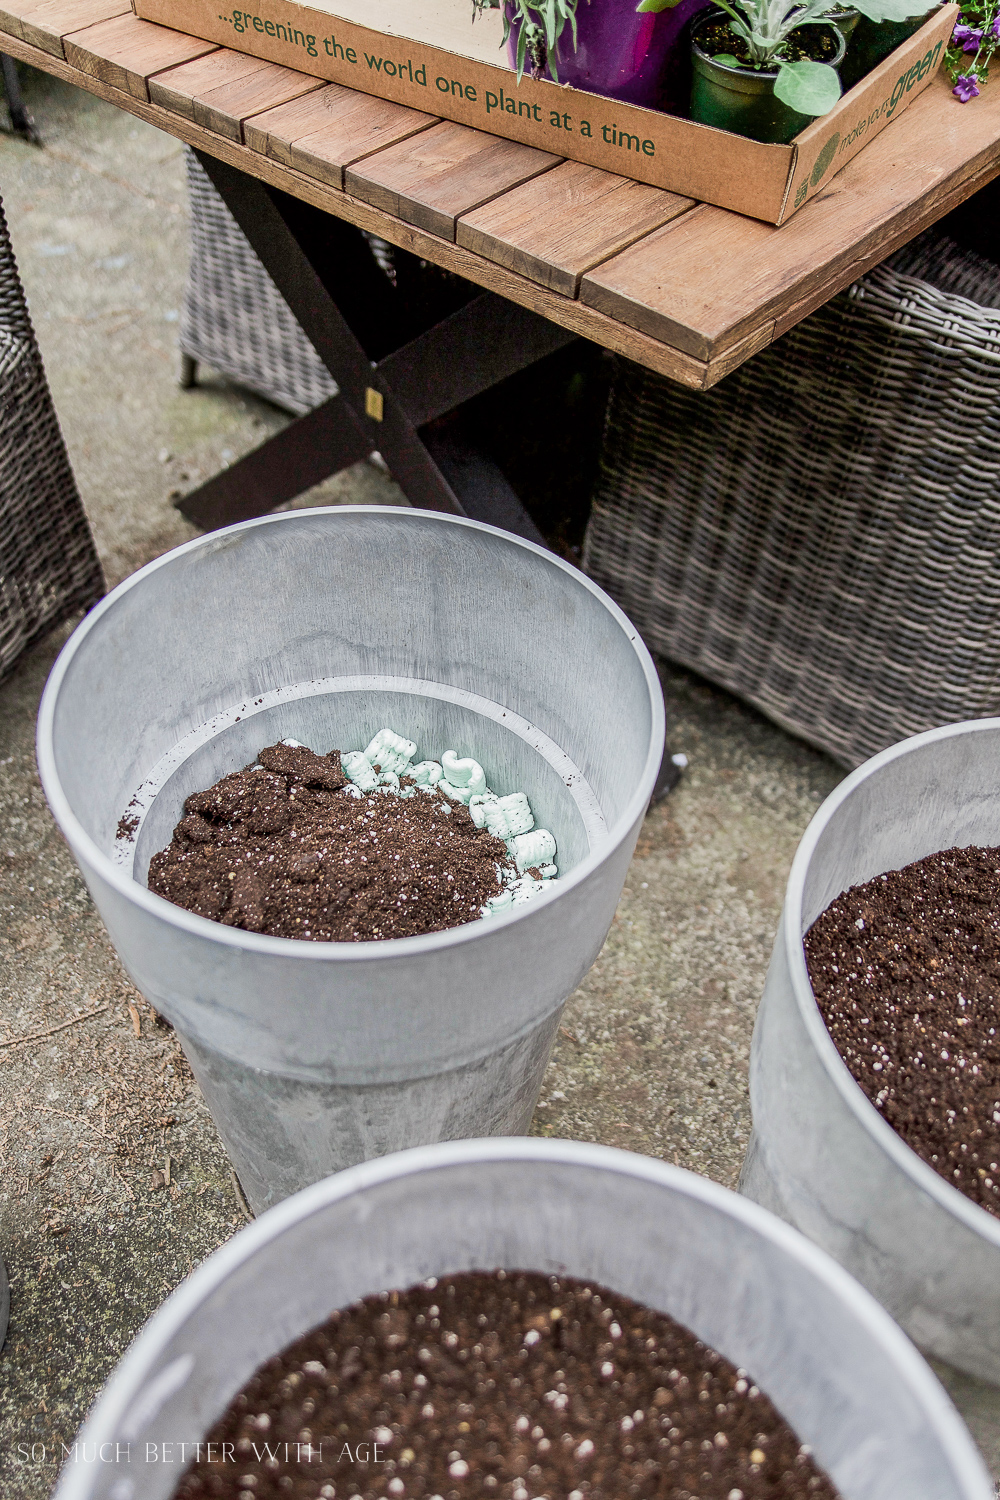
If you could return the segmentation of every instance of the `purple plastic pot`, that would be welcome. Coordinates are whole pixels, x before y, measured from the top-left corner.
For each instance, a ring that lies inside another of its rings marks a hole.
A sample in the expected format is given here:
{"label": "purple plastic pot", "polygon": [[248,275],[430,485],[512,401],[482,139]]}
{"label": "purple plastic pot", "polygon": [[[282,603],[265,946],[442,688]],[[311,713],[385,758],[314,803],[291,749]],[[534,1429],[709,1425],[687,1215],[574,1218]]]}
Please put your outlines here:
{"label": "purple plastic pot", "polygon": [[[637,0],[579,0],[577,15],[578,46],[574,53],[570,28],[565,29],[559,43],[558,82],[624,102],[672,112],[686,111],[690,89],[690,57],[689,26],[692,19],[709,5],[712,0],[682,0],[673,8],[657,13],[636,13]],[[511,66],[516,68],[516,53],[520,22],[514,22],[514,6],[507,0],[506,15],[513,21],[507,48]],[[552,77],[547,68],[543,76]]]}

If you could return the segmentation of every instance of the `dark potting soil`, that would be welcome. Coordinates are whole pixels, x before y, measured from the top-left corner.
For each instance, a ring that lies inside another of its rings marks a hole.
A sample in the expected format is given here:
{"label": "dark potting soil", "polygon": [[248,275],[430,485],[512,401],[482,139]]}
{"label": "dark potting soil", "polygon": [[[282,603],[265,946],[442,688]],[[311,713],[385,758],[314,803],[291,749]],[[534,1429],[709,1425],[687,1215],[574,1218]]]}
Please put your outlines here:
{"label": "dark potting soil", "polygon": [[1000,848],[952,848],[848,890],[820,916],[804,938],[811,985],[830,1034],[857,1083],[903,1140],[945,1179],[992,1214],[1000,1213]]}
{"label": "dark potting soil", "polygon": [[319,941],[357,941],[407,936],[447,929],[478,918],[486,901],[502,889],[496,866],[514,868],[504,842],[476,827],[466,808],[441,796],[420,792],[407,798],[376,790],[357,798],[349,791],[337,749],[322,757],[308,748],[277,744],[259,752],[261,769],[246,768],[187,798],[170,845],[150,859],[148,889],[192,912],[250,932]]}
{"label": "dark potting soil", "polygon": [[836,1491],[748,1372],[737,1369],[672,1319],[598,1286],[534,1273],[467,1272],[366,1299],[338,1313],[264,1364],[231,1402],[181,1483],[175,1500],[342,1500],[348,1496],[410,1500],[533,1500],[647,1500],[835,1500]]}
{"label": "dark potting soil", "polygon": [[[784,44],[781,54],[783,61],[811,60],[828,63],[835,57],[840,43],[832,28],[811,25],[790,33]],[[735,57],[742,66],[758,70],[757,66],[750,62],[748,46],[745,40],[731,31],[728,22],[719,20],[699,29],[696,40],[701,51],[712,57]],[[763,71],[774,71],[774,64],[762,65]]]}

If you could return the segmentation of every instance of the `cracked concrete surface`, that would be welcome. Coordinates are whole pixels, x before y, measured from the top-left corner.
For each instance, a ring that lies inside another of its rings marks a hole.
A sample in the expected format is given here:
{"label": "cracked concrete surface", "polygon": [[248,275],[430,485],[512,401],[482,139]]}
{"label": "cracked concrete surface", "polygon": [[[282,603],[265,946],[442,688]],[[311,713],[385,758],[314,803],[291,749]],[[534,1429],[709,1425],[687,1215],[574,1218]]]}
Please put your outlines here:
{"label": "cracked concrete surface", "polygon": [[[13,1282],[10,1333],[0,1361],[0,1491],[11,1500],[42,1500],[52,1489],[61,1452],[131,1338],[170,1289],[245,1222],[226,1158],[177,1043],[128,983],[44,801],[34,768],[33,729],[39,695],[66,630],[31,652],[0,690],[0,1242]],[[791,855],[812,813],[842,775],[839,768],[719,691],[666,667],[670,746],[691,759],[684,781],[647,819],[612,931],[597,963],[568,1005],[533,1127],[536,1133],[628,1146],[735,1185],[750,1126],[746,1059]],[[180,146],[160,132],[44,76],[26,75],[26,93],[47,144],[41,151],[0,135],[0,184],[53,393],[110,585],[193,533],[170,500],[277,430],[286,418],[265,403],[210,376],[195,393],[176,385],[176,333],[186,265],[186,202]],[[943,1374],[995,1468],[1000,1473],[1000,1399],[990,1388],[945,1370]],[[402,502],[399,492],[377,468],[360,464],[297,503]]]}

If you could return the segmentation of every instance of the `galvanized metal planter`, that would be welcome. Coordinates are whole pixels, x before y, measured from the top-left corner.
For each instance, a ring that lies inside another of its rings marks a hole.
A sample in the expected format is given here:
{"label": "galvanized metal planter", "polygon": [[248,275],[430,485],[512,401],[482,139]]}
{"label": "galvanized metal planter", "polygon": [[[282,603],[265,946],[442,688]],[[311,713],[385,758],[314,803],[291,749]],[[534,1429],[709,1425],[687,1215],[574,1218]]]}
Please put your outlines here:
{"label": "galvanized metal planter", "polygon": [[[663,742],[663,704],[655,668],[635,629],[600,589],[550,552],[487,526],[424,511],[347,507],[277,515],[211,534],[162,557],[126,581],[86,618],[55,664],[39,714],[38,759],[46,794],[130,977],[177,1031],[255,1211],[346,1165],[410,1145],[464,1136],[514,1133],[527,1129],[564,1001],[591,965],[608,931],[659,766]],[[143,883],[150,855],[167,843],[187,794],[252,761],[261,746],[289,736],[323,749],[361,747],[385,724],[415,740],[421,752],[451,747],[476,753],[495,789],[527,791],[539,825],[553,830],[560,850],[557,889],[503,916],[432,935],[368,943],[302,943],[245,932],[194,916],[150,893]],[[123,814],[142,818],[133,843],[115,838]]]}
{"label": "galvanized metal planter", "polygon": [[839,1056],[814,999],[805,960],[802,936],[836,896],[853,886],[950,846],[1000,845],[1000,718],[959,723],[926,732],[887,749],[857,769],[827,799],[810,824],[792,864],[780,926],[753,1037],[750,1076],[753,1130],[740,1183],[740,1191],[786,1218],[829,1252],[870,1290],[921,1347],[965,1371],[1000,1384],[1000,1222],[959,1192],[913,1152],[870,1103]]}
{"label": "galvanized metal planter", "polygon": [[828,1257],[778,1220],[724,1188],[680,1169],[630,1153],[575,1142],[524,1140],[462,1142],[419,1149],[351,1169],[281,1204],[211,1257],[157,1312],[124,1359],[80,1435],[78,1453],[130,1454],[130,1463],[67,1463],[55,1500],[166,1500],[181,1473],[162,1464],[163,1445],[198,1442],[258,1364],[341,1306],[378,1291],[409,1286],[429,1276],[479,1268],[533,1269],[591,1279],[675,1317],[758,1380],[848,1500],[992,1500],[992,1486],[972,1441],[931,1371],[880,1307]]}

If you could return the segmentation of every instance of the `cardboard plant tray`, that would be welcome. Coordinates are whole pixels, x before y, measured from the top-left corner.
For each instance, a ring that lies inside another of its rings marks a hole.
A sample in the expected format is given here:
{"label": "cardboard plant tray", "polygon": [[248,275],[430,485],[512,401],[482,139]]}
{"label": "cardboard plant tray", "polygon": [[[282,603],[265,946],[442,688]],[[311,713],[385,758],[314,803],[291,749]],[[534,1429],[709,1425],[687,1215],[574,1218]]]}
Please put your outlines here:
{"label": "cardboard plant tray", "polygon": [[524,76],[519,86],[506,64],[500,13],[494,10],[472,22],[469,0],[253,0],[233,9],[224,0],[132,0],[136,15],[290,68],[771,223],[782,224],[930,84],[941,62],[959,10],[949,3],[844,96],[830,113],[815,120],[789,145],[765,144],[671,115]]}

